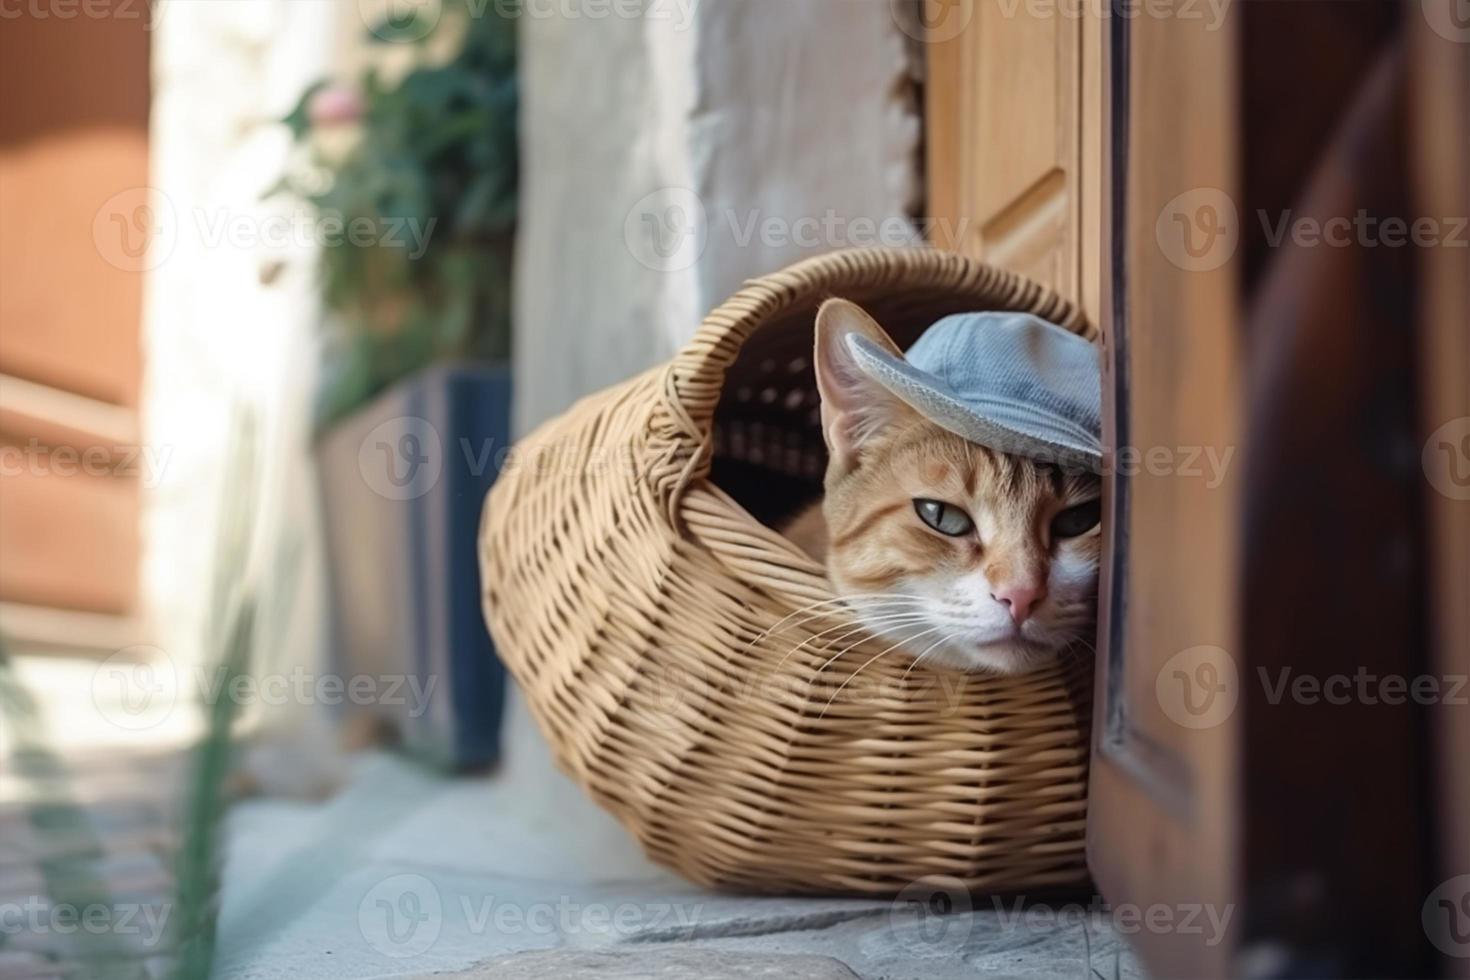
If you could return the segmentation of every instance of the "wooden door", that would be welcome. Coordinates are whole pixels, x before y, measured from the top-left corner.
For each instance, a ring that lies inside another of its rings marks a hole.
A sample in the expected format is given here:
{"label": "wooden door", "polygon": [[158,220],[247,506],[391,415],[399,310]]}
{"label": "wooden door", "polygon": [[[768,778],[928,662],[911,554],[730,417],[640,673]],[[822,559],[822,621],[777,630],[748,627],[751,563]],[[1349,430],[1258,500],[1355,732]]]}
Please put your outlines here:
{"label": "wooden door", "polygon": [[[1240,313],[1226,250],[1233,246],[1208,219],[1238,194],[1233,159],[1232,23],[1061,15],[1062,6],[977,4],[965,30],[931,43],[928,88],[930,200],[938,229],[958,231],[935,242],[1029,275],[1080,301],[1100,331],[1107,372],[1107,443],[1126,450],[1104,489],[1108,520],[1099,644],[1098,704],[1088,848],[1096,880],[1108,899],[1173,922],[1229,929],[1234,896],[1231,872],[1236,719],[1233,715],[1237,555],[1233,532],[1240,499],[1239,472],[1230,465],[1239,430]],[[1201,945],[1188,929],[1165,927],[1140,944],[1150,966],[1165,975],[1226,973],[1224,941]]]}
{"label": "wooden door", "polygon": [[[945,243],[1037,276],[1084,300],[1103,341],[1108,477],[1088,853],[1096,883],[1151,971],[1162,976],[1423,975],[1460,964],[1453,915],[1470,922],[1465,843],[1467,777],[1460,756],[1470,710],[1451,700],[1465,664],[1468,539],[1463,506],[1439,491],[1421,449],[1467,417],[1466,257],[1454,240],[1454,216],[1467,214],[1465,26],[1452,8],[1367,2],[1227,5],[1218,18],[1185,15],[1186,5],[1095,18],[1099,26],[1024,23],[1026,3],[1005,18],[975,20],[992,37],[947,37],[933,46],[930,84],[962,86],[963,93],[930,93],[931,200],[937,217],[970,217],[973,229]],[[1007,145],[985,122],[1002,117],[1072,126],[1077,149],[1062,136],[1008,165],[976,163]],[[1376,222],[1438,216],[1439,245],[1397,249],[1361,226],[1329,244],[1322,230],[1362,212]],[[1082,77],[1096,64],[1102,96],[1095,127],[1058,106],[1053,78]],[[1038,186],[1081,195],[1070,225],[1042,220]],[[1071,68],[1039,56],[1045,34],[1082,39]],[[1338,700],[1322,691],[1365,674],[1375,686]],[[1097,185],[1096,263],[1089,256],[1088,189]],[[1394,691],[1434,685],[1441,699],[1428,705]],[[1006,83],[1011,53],[1038,76]]]}
{"label": "wooden door", "polygon": [[[1419,309],[1420,432],[1428,479],[1426,498],[1430,629],[1435,653],[1434,670],[1442,676],[1470,676],[1470,469],[1470,249],[1437,248],[1426,255],[1420,274],[1422,297]],[[1455,0],[1434,0],[1409,33],[1408,60],[1412,66],[1410,89],[1421,125],[1414,131],[1411,154],[1416,213],[1470,217],[1470,21]],[[1440,844],[1433,856],[1432,887],[1423,907],[1424,923],[1448,976],[1470,978],[1470,769],[1463,755],[1470,742],[1470,708],[1462,704],[1437,704],[1431,722],[1436,837]]]}
{"label": "wooden door", "polygon": [[148,474],[137,414],[141,364],[139,332],[149,217],[147,146],[149,38],[147,5],[100,2],[63,16],[59,10],[22,10],[0,29],[0,87],[8,103],[0,119],[0,530],[0,628],[15,643],[112,648],[133,640],[138,575],[140,484]]}
{"label": "wooden door", "polygon": [[928,47],[927,117],[929,202],[936,245],[960,251],[1032,277],[1081,302],[1096,324],[1101,283],[1098,246],[1102,197],[1101,141],[1103,20],[1095,17],[1030,16],[1024,3],[924,1],[933,8],[924,21],[946,27]]}
{"label": "wooden door", "polygon": [[1233,53],[1239,23],[1118,17],[1108,24],[1107,183],[1103,294],[1105,442],[1114,449],[1115,465],[1105,484],[1105,561],[1101,583],[1095,731],[1088,838],[1089,859],[1097,884],[1109,901],[1159,923],[1133,937],[1150,968],[1165,976],[1226,976],[1237,897],[1234,873],[1239,725],[1238,524],[1242,495],[1237,450],[1242,422],[1240,305],[1232,266],[1240,177],[1235,165],[1236,117]]}

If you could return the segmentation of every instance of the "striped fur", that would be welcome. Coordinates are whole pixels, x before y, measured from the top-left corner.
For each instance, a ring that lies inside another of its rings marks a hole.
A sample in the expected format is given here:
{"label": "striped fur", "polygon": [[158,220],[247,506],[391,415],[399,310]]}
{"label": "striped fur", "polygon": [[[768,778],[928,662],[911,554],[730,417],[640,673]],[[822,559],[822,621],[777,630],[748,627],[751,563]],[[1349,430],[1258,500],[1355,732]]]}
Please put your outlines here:
{"label": "striped fur", "polygon": [[[1098,526],[1075,538],[1056,538],[1051,522],[1063,510],[1099,497],[1099,478],[992,451],[930,423],[846,363],[842,335],[853,330],[896,350],[882,329],[853,304],[830,300],[817,315],[816,368],[830,457],[823,500],[788,526],[787,535],[826,565],[837,591],[850,599],[858,618],[898,646],[896,653],[962,669],[1013,673],[1039,666],[1073,645],[1092,642],[1102,535]],[[942,534],[921,520],[913,502],[934,499],[960,508],[973,520],[973,531],[955,538]],[[996,593],[1016,586],[1044,590],[1030,614],[1018,625]]]}

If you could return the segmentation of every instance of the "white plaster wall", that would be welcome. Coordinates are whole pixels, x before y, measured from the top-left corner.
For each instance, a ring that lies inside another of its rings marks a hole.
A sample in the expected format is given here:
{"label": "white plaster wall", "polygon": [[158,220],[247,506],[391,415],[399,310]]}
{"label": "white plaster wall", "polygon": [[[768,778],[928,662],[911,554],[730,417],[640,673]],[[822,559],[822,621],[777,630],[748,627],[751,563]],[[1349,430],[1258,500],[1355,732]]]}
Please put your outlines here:
{"label": "white plaster wall", "polygon": [[[586,394],[670,357],[692,335],[703,315],[749,277],[775,270],[801,257],[848,245],[917,243],[908,215],[919,199],[918,144],[921,123],[911,86],[911,49],[888,0],[653,0],[643,18],[525,17],[522,26],[522,218],[517,259],[515,343],[517,430],[523,433]],[[511,695],[504,776],[528,811],[553,824],[593,878],[654,873],[633,842],[558,772],[518,693]]]}
{"label": "white plaster wall", "polygon": [[916,237],[906,218],[921,193],[916,157],[921,121],[909,87],[912,51],[888,0],[656,0],[642,18],[532,17],[523,18],[523,181],[516,310],[517,423],[521,431],[560,411],[572,400],[671,356],[691,335],[703,315],[751,276],[773,271],[802,256],[848,245],[915,243]]}
{"label": "white plaster wall", "polygon": [[[246,571],[261,601],[254,655],[254,673],[290,678],[298,668],[319,679],[326,670],[327,595],[318,492],[312,447],[322,317],[316,265],[322,228],[308,206],[282,195],[265,196],[287,169],[293,145],[282,120],[309,84],[325,77],[355,83],[369,63],[393,78],[425,54],[411,44],[372,43],[369,32],[397,0],[160,0],[154,16],[151,199],[161,220],[149,263],[144,322],[146,376],[142,401],[146,439],[168,462],[144,503],[142,593],[152,636],[179,684],[173,716],[188,714],[202,688],[196,671],[219,656],[206,642],[222,501],[244,490],[228,484],[231,442],[243,417],[252,420],[256,437],[252,564]],[[320,703],[294,695],[251,699],[244,711],[259,737],[250,744],[247,768],[268,791],[296,794],[326,791],[340,778],[336,724]],[[452,29],[437,32],[426,56],[445,57],[456,41]]]}
{"label": "white plaster wall", "polygon": [[[232,436],[240,418],[251,417],[257,434],[256,563],[248,572],[271,598],[288,598],[290,616],[258,645],[261,670],[284,670],[293,663],[316,669],[322,650],[323,596],[315,494],[309,447],[319,317],[313,267],[317,251],[309,216],[299,205],[262,195],[281,175],[290,148],[289,135],[279,122],[308,83],[329,72],[338,51],[343,9],[334,3],[257,0],[247,3],[164,0],[154,19],[151,187],[160,221],[151,256],[144,315],[145,376],[143,414],[147,442],[169,454],[161,479],[145,498],[143,592],[155,639],[179,680],[179,711],[199,694],[196,669],[217,655],[205,642],[223,499],[243,488],[226,485]],[[276,561],[282,543],[294,553],[295,580],[283,581]],[[294,703],[280,714],[298,714]]]}

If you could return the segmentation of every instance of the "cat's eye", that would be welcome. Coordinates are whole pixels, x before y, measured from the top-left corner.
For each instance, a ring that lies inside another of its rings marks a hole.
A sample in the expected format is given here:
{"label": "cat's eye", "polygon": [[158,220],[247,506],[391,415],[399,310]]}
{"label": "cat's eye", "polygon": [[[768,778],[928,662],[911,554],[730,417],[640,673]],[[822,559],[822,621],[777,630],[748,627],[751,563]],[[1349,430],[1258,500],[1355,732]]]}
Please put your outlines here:
{"label": "cat's eye", "polygon": [[948,536],[960,536],[970,533],[974,527],[972,519],[960,508],[944,502],[921,498],[915,498],[914,503],[915,511],[921,520],[930,527]]}
{"label": "cat's eye", "polygon": [[1059,539],[1076,537],[1088,532],[1099,524],[1101,516],[1101,500],[1093,500],[1069,508],[1057,514],[1052,520],[1051,531],[1053,537]]}

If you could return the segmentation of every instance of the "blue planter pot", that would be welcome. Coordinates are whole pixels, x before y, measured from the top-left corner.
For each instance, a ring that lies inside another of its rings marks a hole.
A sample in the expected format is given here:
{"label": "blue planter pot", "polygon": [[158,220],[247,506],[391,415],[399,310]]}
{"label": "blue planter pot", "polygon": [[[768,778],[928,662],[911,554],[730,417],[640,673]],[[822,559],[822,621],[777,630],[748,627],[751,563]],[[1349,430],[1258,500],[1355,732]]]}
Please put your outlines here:
{"label": "blue planter pot", "polygon": [[509,447],[510,376],[507,367],[448,365],[429,369],[403,381],[322,435],[317,454],[331,586],[333,668],[343,678],[346,711],[366,714],[395,729],[410,752],[457,771],[486,768],[498,761],[505,676],[482,618],[476,540],[481,506]]}

